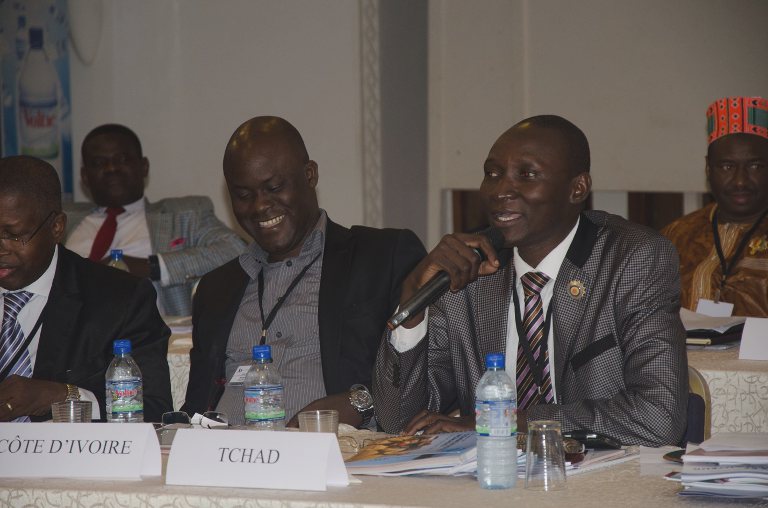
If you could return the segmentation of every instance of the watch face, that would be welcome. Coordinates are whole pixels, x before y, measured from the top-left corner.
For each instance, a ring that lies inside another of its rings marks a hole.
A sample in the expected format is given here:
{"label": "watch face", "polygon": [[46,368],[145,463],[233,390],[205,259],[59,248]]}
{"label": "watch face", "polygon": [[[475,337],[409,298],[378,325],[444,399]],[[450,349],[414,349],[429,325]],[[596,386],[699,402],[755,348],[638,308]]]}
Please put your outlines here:
{"label": "watch face", "polygon": [[367,390],[360,389],[352,391],[350,395],[350,400],[353,406],[359,410],[363,411],[369,409],[373,406],[373,399],[370,393]]}

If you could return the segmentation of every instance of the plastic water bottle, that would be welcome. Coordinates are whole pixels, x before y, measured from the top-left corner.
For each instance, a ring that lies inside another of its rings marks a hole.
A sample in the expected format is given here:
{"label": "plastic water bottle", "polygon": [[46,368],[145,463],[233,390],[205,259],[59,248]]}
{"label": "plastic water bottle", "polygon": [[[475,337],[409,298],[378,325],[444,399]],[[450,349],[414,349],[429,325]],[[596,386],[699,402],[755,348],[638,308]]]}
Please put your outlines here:
{"label": "plastic water bottle", "polygon": [[268,344],[262,346],[253,346],[252,353],[252,365],[244,380],[244,401],[245,421],[247,425],[256,430],[283,430],[285,426],[284,390],[281,377],[272,363],[271,348]]}
{"label": "plastic water bottle", "polygon": [[60,142],[58,100],[58,77],[43,48],[43,30],[39,27],[30,27],[29,32],[29,48],[20,71],[18,85],[18,115],[20,148],[21,154],[50,160],[58,158]]}
{"label": "plastic water bottle", "polygon": [[515,487],[517,475],[517,450],[516,387],[506,372],[504,355],[500,353],[491,353],[486,356],[486,372],[481,378],[476,389],[477,470],[477,476],[481,487],[487,489],[502,489]]}
{"label": "plastic water bottle", "polygon": [[114,423],[128,423],[143,422],[143,388],[141,371],[131,356],[132,349],[130,340],[124,339],[117,339],[113,344],[114,358],[106,371],[106,413],[108,421]]}
{"label": "plastic water bottle", "polygon": [[114,249],[110,251],[110,261],[108,262],[108,266],[118,269],[123,271],[130,272],[130,270],[123,258],[123,251],[120,249]]}

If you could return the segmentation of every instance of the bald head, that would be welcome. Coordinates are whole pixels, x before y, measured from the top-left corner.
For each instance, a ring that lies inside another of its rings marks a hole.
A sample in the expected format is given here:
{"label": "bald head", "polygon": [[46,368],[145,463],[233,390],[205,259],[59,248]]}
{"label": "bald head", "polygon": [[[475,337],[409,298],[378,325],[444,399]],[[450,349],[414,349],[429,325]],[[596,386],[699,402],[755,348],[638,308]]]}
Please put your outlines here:
{"label": "bald head", "polygon": [[280,151],[281,155],[292,158],[296,163],[302,164],[307,162],[309,158],[302,136],[292,124],[283,118],[272,116],[257,116],[240,125],[231,136],[225,151],[223,164],[225,173],[235,160],[241,160],[251,154],[267,145]]}
{"label": "bald head", "polygon": [[517,130],[535,128],[551,130],[556,135],[552,137],[552,142],[557,142],[565,150],[570,174],[574,176],[580,173],[590,171],[590,152],[588,140],[581,129],[565,118],[555,115],[538,115],[520,121],[507,131],[502,136]]}
{"label": "bald head", "polygon": [[8,195],[13,194],[37,204],[40,212],[43,216],[53,211],[60,212],[62,209],[60,181],[54,168],[48,162],[29,156],[13,156],[0,159],[0,193]]}

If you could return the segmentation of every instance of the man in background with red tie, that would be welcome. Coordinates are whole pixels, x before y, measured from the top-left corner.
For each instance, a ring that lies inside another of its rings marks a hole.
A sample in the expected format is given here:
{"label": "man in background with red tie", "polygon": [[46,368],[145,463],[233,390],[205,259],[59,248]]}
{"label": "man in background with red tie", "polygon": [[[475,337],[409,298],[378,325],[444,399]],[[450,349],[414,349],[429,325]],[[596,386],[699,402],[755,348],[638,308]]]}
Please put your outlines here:
{"label": "man in background with red tie", "polygon": [[66,244],[68,248],[95,261],[108,262],[110,249],[122,249],[126,263],[134,275],[151,278],[158,292],[161,312],[168,315],[191,315],[191,288],[201,276],[240,254],[246,245],[239,237],[216,218],[211,200],[204,196],[191,196],[165,199],[151,204],[144,196],[145,181],[149,171],[149,160],[143,155],[140,141],[133,131],[123,125],[107,124],[93,129],[84,139],[81,150],[82,156],[81,179],[98,208],[86,203],[67,204],[65,210],[70,220]]}
{"label": "man in background with red tie", "polygon": [[115,339],[130,339],[133,350],[132,354],[143,374],[144,421],[158,421],[163,412],[172,410],[169,373],[166,355],[170,331],[161,318],[155,304],[156,293],[149,281],[86,260],[60,245],[68,219],[62,211],[60,182],[54,168],[44,161],[26,156],[0,158],[0,299],[2,318],[0,329],[0,422],[31,417],[50,418],[51,403],[73,398],[91,400],[94,419],[105,419],[105,372],[113,356],[112,344]]}
{"label": "man in background with red tie", "polygon": [[[583,430],[604,434],[626,445],[637,444],[656,446],[679,443],[685,430],[688,388],[684,330],[679,318],[680,294],[677,255],[671,243],[653,231],[604,212],[582,210],[591,188],[589,145],[582,131],[568,120],[551,114],[524,119],[501,135],[489,152],[480,189],[490,224],[504,235],[504,248],[496,253],[486,236],[456,233],[445,237],[403,282],[401,305],[440,271],[450,274],[451,291],[395,331],[386,333],[377,357],[373,388],[378,423],[388,432],[446,432],[474,429],[475,388],[484,371],[483,359],[488,352],[505,352],[507,369],[517,386],[519,432],[524,432],[528,420],[559,420],[564,432]],[[481,250],[488,259],[482,261],[472,248]],[[460,416],[448,416],[457,409]]]}

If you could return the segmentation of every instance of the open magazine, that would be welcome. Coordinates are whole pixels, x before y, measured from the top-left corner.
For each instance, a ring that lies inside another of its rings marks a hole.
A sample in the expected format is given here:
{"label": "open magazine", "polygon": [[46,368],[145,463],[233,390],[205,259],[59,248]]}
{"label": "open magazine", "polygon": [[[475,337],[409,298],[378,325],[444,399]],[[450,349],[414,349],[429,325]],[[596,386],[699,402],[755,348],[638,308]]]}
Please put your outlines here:
{"label": "open magazine", "polygon": [[377,440],[365,446],[356,454],[345,461],[349,474],[375,475],[402,475],[417,474],[450,475],[475,472],[476,468],[476,432],[471,432],[405,436],[395,436]]}
{"label": "open magazine", "polygon": [[[387,476],[422,475],[452,475],[475,474],[477,467],[476,432],[439,434],[407,436],[394,436],[373,441],[362,448],[358,453],[346,460],[346,467],[350,474]],[[639,457],[639,447],[622,447],[621,449],[589,450],[581,453],[579,462],[567,462],[566,470],[569,475],[603,468]],[[525,477],[525,456],[522,450],[517,449],[518,477]],[[520,436],[519,441],[525,441],[524,436]]]}

